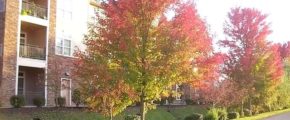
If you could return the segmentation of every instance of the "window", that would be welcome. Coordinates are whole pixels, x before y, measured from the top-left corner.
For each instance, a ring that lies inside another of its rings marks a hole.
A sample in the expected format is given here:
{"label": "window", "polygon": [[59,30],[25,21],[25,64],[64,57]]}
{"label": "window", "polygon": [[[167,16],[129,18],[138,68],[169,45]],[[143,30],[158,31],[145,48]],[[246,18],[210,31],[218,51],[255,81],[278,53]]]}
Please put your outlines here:
{"label": "window", "polygon": [[181,89],[179,85],[177,83],[175,86],[176,97],[175,95],[176,99],[177,100],[181,100],[181,94],[180,96],[181,90]]}
{"label": "window", "polygon": [[25,45],[26,43],[26,33],[21,33],[20,36],[20,45]]}
{"label": "window", "polygon": [[58,0],[57,3],[57,30],[61,30],[59,31],[57,31],[56,48],[56,54],[61,55],[68,56],[72,56],[72,42],[71,31],[71,27],[73,14],[73,0]]}
{"label": "window", "polygon": [[60,21],[65,21],[72,20],[72,8],[73,8],[72,4],[72,0],[59,0],[58,3],[57,16]]}
{"label": "window", "polygon": [[24,72],[19,72],[18,75],[18,95],[24,95],[25,93],[25,77]]}
{"label": "window", "polygon": [[58,8],[58,18],[64,20],[62,21],[72,20],[72,11],[66,10],[62,8]]}
{"label": "window", "polygon": [[4,0],[0,0],[0,12],[3,12],[5,9],[5,1]]}
{"label": "window", "polygon": [[60,37],[62,38],[58,38],[56,42],[56,54],[67,56],[72,56],[72,44],[71,37]]}

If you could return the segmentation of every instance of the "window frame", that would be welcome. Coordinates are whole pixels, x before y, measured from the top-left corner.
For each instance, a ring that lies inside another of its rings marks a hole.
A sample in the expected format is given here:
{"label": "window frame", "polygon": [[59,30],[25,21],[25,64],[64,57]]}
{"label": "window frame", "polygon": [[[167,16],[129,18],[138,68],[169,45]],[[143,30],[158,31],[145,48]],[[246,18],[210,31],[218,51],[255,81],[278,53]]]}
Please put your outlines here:
{"label": "window frame", "polygon": [[[72,37],[70,35],[68,36],[61,35],[61,37],[57,37],[56,41],[55,42],[55,54],[58,55],[69,57],[73,57],[73,52],[72,47],[73,49],[72,45],[73,47],[72,42]],[[64,41],[66,40],[70,42],[70,46],[68,47],[63,44],[65,44]],[[69,49],[69,55],[65,54],[65,48],[68,49]],[[57,49],[61,48],[61,53],[57,52],[60,51]],[[58,45],[58,42],[62,43],[60,44],[62,45]]]}
{"label": "window frame", "polygon": [[[20,72],[16,75],[18,75],[18,79],[17,90],[17,95],[19,95],[19,78],[22,78],[23,80],[23,95],[27,94],[26,93],[26,73],[23,71],[18,71]],[[19,76],[19,73],[22,73],[23,75],[24,76]]]}
{"label": "window frame", "polygon": [[63,97],[62,94],[62,81],[67,80],[65,81],[69,81],[69,88],[70,96],[69,94],[70,99],[69,97],[70,100],[69,103],[70,101],[69,106],[73,105],[71,104],[72,102],[72,79],[68,78],[61,78],[60,87],[61,87],[60,90],[60,96]]}

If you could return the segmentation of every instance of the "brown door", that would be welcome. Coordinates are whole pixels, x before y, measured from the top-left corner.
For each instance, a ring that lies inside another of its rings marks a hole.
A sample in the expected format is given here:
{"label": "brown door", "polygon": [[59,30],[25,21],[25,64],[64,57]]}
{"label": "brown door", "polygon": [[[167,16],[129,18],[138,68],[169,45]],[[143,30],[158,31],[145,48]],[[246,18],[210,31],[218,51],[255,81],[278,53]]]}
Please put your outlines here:
{"label": "brown door", "polygon": [[71,93],[70,89],[71,91],[70,86],[70,79],[62,79],[61,82],[61,96],[65,98],[66,102],[66,106],[70,106],[71,104]]}

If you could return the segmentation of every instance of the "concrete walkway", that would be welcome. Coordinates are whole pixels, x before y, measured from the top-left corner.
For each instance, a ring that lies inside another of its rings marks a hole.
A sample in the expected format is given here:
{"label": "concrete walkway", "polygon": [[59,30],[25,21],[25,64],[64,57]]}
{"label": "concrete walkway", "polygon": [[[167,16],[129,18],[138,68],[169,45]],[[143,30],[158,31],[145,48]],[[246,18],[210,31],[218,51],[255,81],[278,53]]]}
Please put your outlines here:
{"label": "concrete walkway", "polygon": [[284,113],[270,117],[263,119],[264,120],[290,120],[290,112],[286,112],[288,113]]}

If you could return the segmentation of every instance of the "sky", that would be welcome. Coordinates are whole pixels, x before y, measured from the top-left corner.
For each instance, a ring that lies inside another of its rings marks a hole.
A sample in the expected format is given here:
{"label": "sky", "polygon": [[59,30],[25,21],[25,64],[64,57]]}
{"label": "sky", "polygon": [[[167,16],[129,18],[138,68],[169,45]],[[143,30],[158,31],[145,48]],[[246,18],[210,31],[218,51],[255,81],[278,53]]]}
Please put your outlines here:
{"label": "sky", "polygon": [[227,15],[231,8],[238,7],[246,7],[255,8],[259,10],[263,13],[268,15],[267,21],[270,23],[270,28],[271,28],[273,32],[272,33],[268,38],[269,41],[272,41],[276,43],[284,43],[288,41],[290,41],[290,29],[289,31],[290,25],[290,0],[195,0],[196,6],[198,11],[200,15],[207,23],[210,27],[210,31],[214,36],[214,41],[216,42],[219,40],[224,39],[223,32],[223,25],[226,19],[227,19]]}

